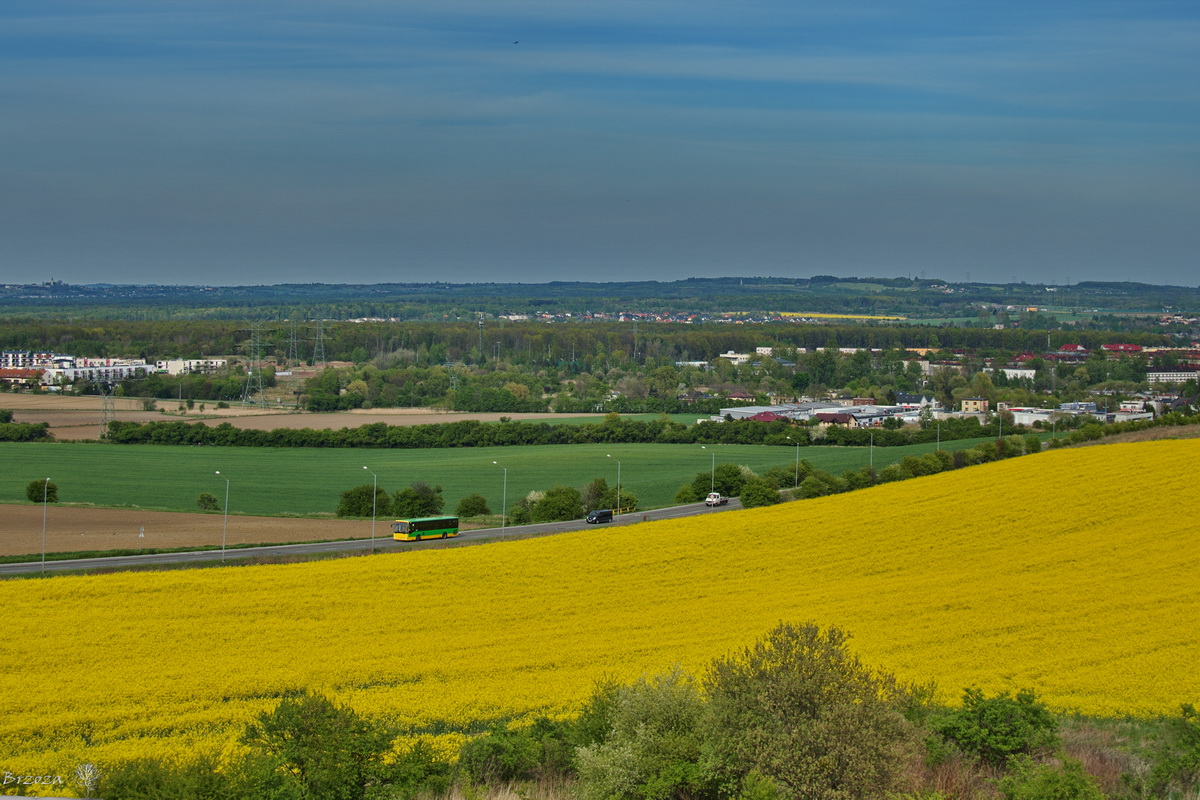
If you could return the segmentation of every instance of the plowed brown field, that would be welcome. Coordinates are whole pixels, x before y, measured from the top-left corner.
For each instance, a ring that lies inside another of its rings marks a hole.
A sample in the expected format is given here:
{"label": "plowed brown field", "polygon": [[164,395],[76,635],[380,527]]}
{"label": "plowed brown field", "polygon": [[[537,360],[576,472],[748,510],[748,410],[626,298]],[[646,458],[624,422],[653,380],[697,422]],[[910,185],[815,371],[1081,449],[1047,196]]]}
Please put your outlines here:
{"label": "plowed brown field", "polygon": [[[219,513],[206,514],[141,511],[134,509],[109,509],[50,505],[46,511],[46,552],[69,552],[126,549],[220,546],[222,538],[223,515]],[[282,543],[371,537],[370,521],[335,519],[303,519],[231,515],[228,519],[227,545]],[[0,555],[21,555],[41,552],[43,510],[40,505],[0,505]],[[387,521],[376,521],[376,536],[391,536]]]}
{"label": "plowed brown field", "polygon": [[[397,408],[328,413],[299,413],[283,409],[234,407],[216,410],[210,402],[202,413],[197,408],[187,413],[176,412],[177,403],[169,400],[159,400],[160,411],[144,411],[140,399],[115,398],[113,402],[114,418],[119,421],[145,422],[150,421],[172,421],[201,422],[210,426],[228,423],[238,428],[265,430],[284,428],[338,429],[382,422],[391,425],[414,425],[474,420],[493,422],[504,416],[517,420],[541,420],[555,417],[553,413],[465,413],[440,411],[424,408]],[[0,408],[13,409],[15,422],[49,422],[52,435],[59,440],[93,440],[98,438],[102,398],[95,396],[67,397],[19,394],[0,397]],[[596,413],[597,420],[604,416]]]}

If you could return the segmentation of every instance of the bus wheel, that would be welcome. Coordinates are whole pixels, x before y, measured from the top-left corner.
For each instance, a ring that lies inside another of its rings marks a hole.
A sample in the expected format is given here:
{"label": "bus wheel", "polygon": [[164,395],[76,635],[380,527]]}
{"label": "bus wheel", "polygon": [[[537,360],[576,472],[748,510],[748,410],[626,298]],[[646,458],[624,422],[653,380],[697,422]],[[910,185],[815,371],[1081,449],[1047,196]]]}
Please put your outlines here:
{"label": "bus wheel", "polygon": [[447,538],[447,534],[443,532],[440,538],[445,539]]}

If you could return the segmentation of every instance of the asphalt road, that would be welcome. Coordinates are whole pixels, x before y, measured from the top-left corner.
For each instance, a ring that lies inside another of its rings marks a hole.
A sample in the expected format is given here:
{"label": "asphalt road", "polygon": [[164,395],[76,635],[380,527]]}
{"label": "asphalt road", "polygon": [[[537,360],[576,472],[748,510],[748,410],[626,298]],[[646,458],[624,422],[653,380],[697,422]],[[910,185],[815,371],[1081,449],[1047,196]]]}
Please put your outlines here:
{"label": "asphalt road", "polygon": [[[320,542],[227,549],[223,555],[220,551],[208,550],[126,556],[57,560],[0,564],[0,576],[61,572],[125,570],[167,565],[232,562],[254,559],[269,560],[326,553],[370,551],[373,543],[369,540]],[[713,508],[697,503],[625,514],[608,523],[591,525],[579,520],[467,531],[452,539],[415,542],[399,542],[389,538],[375,538],[374,549],[378,552],[399,552],[529,538],[582,529],[594,529],[599,533],[609,527],[636,524],[641,522],[716,513],[741,508],[738,498],[731,498],[727,505]]]}

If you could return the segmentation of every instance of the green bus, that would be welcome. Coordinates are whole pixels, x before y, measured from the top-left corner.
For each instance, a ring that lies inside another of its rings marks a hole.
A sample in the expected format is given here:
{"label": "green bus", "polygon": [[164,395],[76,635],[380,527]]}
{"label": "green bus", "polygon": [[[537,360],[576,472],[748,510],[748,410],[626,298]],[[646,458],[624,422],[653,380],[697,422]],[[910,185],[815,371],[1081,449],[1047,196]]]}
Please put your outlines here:
{"label": "green bus", "polygon": [[455,516],[438,516],[396,520],[393,524],[393,539],[399,541],[418,541],[428,538],[445,538],[457,536],[459,531],[459,519]]}

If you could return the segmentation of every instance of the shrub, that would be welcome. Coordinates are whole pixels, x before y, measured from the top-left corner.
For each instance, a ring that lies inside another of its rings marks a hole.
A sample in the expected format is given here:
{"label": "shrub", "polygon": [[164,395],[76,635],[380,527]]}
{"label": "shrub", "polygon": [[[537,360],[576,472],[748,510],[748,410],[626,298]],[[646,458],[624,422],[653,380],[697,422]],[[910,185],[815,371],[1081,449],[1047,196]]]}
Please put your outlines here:
{"label": "shrub", "polygon": [[460,517],[474,517],[487,515],[491,513],[487,500],[481,495],[476,492],[461,499],[458,504],[456,510],[456,514]]}
{"label": "shrub", "polygon": [[460,751],[458,765],[474,783],[515,782],[566,776],[573,768],[573,750],[570,743],[568,725],[540,717],[529,727],[514,730],[499,728],[469,741]]}
{"label": "shrub", "polygon": [[59,502],[57,485],[52,481],[39,479],[30,482],[26,488],[26,496],[29,501],[40,504],[45,502],[50,503],[55,503]]}
{"label": "shrub", "polygon": [[777,488],[769,481],[760,477],[755,477],[747,481],[743,486],[740,498],[743,507],[749,508],[773,505],[782,501]]}
{"label": "shrub", "polygon": [[796,494],[799,499],[806,499],[823,496],[831,493],[828,485],[815,475],[810,475],[801,482]]}
{"label": "shrub", "polygon": [[989,764],[1002,767],[1013,756],[1043,754],[1058,746],[1057,722],[1047,708],[1037,700],[1034,692],[1028,689],[1020,691],[1012,698],[1006,691],[988,699],[980,689],[969,688],[964,691],[962,707],[947,713],[932,723],[933,730],[946,741],[956,745],[965,752],[976,755]]}
{"label": "shrub", "polygon": [[355,800],[366,797],[368,788],[389,783],[389,765],[385,763],[391,752],[396,731],[385,725],[366,720],[348,707],[337,706],[322,695],[306,693],[301,697],[283,698],[273,711],[261,713],[244,731],[240,742],[276,762],[278,770],[288,777],[287,783],[299,789],[301,797],[317,797],[329,800]]}
{"label": "shrub", "polygon": [[879,483],[883,483],[906,480],[912,477],[912,473],[909,472],[902,463],[897,462],[888,465],[878,472],[877,479]]}
{"label": "shrub", "polygon": [[579,748],[577,752],[581,797],[585,800],[608,800],[615,797],[655,800],[702,795],[706,776],[700,762],[703,749],[702,724],[705,708],[699,689],[691,678],[677,670],[667,675],[645,679],[613,691],[605,716],[608,726],[600,742]]}
{"label": "shrub", "polygon": [[430,487],[426,482],[413,482],[409,487],[396,492],[391,503],[391,514],[397,517],[405,518],[435,516],[441,514],[444,507],[443,490],[441,486]]}
{"label": "shrub", "polygon": [[210,493],[205,492],[198,495],[196,502],[198,509],[207,511],[212,510],[219,510],[219,505],[216,496]]}
{"label": "shrub", "polygon": [[[377,516],[389,516],[391,505],[386,491],[371,484],[363,484],[341,493],[339,504],[336,511],[337,517],[371,517],[373,512]],[[374,493],[374,510],[371,502]]]}
{"label": "shrub", "polygon": [[1200,715],[1191,704],[1184,704],[1179,716],[1166,719],[1150,750],[1152,765],[1150,776],[1151,787],[1156,796],[1191,796],[1200,785]]}
{"label": "shrub", "polygon": [[1007,800],[1104,800],[1104,795],[1095,780],[1084,771],[1079,761],[1065,758],[1061,766],[1035,763],[1029,756],[1020,756],[1011,761],[1009,774],[1000,780],[998,786]]}
{"label": "shrub", "polygon": [[890,676],[867,669],[846,647],[847,636],[838,629],[781,624],[762,640],[739,655],[715,661],[706,677],[705,688],[711,704],[710,758],[723,794],[750,789],[749,775],[756,774],[775,783],[782,797],[809,800],[838,800],[881,796],[897,785],[911,752],[913,729],[900,712],[909,694]]}
{"label": "shrub", "polygon": [[582,518],[586,512],[584,508],[580,491],[571,487],[557,486],[546,492],[531,508],[533,522],[547,522],[569,520]]}

